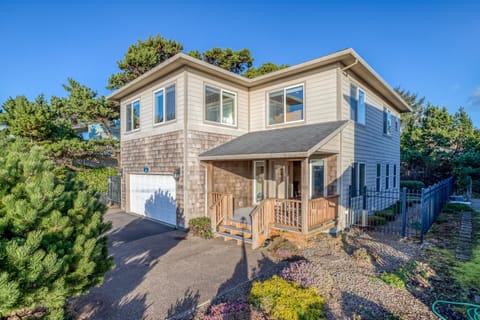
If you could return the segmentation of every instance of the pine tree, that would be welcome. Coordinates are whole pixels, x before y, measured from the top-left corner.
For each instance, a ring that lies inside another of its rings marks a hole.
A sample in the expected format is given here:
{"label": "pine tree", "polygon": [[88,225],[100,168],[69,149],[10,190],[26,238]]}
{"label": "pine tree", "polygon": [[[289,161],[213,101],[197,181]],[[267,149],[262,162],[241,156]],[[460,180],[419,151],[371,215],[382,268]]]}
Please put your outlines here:
{"label": "pine tree", "polygon": [[47,319],[62,319],[64,302],[69,298],[86,292],[89,288],[99,285],[103,282],[105,272],[111,269],[113,265],[112,259],[108,256],[105,233],[111,226],[103,222],[102,218],[106,208],[100,202],[97,195],[88,190],[70,174],[62,181],[53,174],[53,164],[39,147],[28,148],[28,144],[18,141],[11,141],[4,137],[0,142],[0,318],[14,314],[27,315],[36,310],[44,310]]}

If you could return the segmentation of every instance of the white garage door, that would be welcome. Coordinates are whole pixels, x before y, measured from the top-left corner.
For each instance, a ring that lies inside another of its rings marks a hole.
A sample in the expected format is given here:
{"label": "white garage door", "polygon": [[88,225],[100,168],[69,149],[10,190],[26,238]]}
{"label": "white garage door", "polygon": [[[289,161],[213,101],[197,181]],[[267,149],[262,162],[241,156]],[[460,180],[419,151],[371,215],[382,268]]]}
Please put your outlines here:
{"label": "white garage door", "polygon": [[130,211],[163,222],[173,225],[176,225],[176,185],[175,180],[172,175],[156,175],[147,174],[143,175],[130,175],[129,184],[130,182]]}

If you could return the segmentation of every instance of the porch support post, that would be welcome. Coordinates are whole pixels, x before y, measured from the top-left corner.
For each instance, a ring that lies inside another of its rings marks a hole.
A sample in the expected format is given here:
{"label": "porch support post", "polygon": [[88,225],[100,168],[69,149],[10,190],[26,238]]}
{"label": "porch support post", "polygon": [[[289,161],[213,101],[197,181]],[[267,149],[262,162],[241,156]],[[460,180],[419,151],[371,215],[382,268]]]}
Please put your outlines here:
{"label": "porch support post", "polygon": [[301,211],[302,215],[301,218],[302,226],[301,224],[302,229],[302,233],[308,233],[308,216],[309,210],[308,205],[309,183],[309,173],[308,158],[304,158],[301,163],[301,202],[302,200],[301,207]]}
{"label": "porch support post", "polygon": [[211,193],[213,190],[213,163],[214,162],[210,161],[207,164],[207,179],[206,183],[207,201],[207,213],[209,218],[210,216],[211,222],[212,230],[216,230],[216,225],[215,216],[210,208],[210,207],[213,203],[213,201]]}

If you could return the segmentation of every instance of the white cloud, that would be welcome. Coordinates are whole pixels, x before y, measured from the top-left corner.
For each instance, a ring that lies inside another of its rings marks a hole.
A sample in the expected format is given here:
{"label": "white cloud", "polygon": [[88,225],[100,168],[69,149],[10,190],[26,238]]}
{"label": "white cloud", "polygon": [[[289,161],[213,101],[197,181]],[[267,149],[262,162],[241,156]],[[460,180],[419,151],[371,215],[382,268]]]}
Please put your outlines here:
{"label": "white cloud", "polygon": [[480,86],[476,88],[470,96],[468,100],[468,104],[475,107],[480,107]]}

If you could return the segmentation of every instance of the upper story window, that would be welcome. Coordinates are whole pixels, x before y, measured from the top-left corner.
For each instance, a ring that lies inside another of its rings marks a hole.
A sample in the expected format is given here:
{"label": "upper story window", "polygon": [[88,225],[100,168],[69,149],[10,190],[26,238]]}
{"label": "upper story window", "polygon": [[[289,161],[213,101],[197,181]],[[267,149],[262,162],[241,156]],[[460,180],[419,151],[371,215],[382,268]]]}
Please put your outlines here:
{"label": "upper story window", "polygon": [[269,93],[268,102],[268,124],[271,125],[280,124],[304,120],[304,85],[299,85],[297,86],[289,87]]}
{"label": "upper story window", "polygon": [[140,100],[137,100],[133,102],[126,105],[126,132],[128,132],[136,130],[140,128]]}
{"label": "upper story window", "polygon": [[208,121],[215,122],[228,125],[236,125],[236,94],[228,91],[210,86],[205,86],[205,120]]}
{"label": "upper story window", "polygon": [[366,124],[366,114],[365,93],[363,90],[352,84],[350,91],[350,103],[351,115],[351,119],[361,124]]}
{"label": "upper story window", "polygon": [[173,85],[163,88],[154,92],[154,124],[165,123],[163,122],[174,120],[176,112],[175,103],[175,85]]}
{"label": "upper story window", "polygon": [[392,131],[392,115],[390,110],[386,108],[384,108],[383,117],[383,133],[389,135],[391,135]]}

